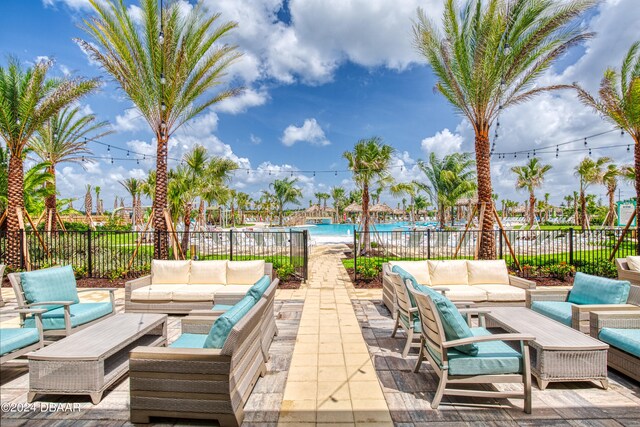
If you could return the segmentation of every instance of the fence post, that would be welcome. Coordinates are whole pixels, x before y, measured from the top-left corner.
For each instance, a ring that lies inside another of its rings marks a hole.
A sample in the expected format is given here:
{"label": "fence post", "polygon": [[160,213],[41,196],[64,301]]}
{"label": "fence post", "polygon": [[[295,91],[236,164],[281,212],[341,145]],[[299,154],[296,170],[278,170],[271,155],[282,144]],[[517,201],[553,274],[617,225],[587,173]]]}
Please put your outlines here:
{"label": "fence post", "polygon": [[498,231],[499,239],[499,259],[503,259],[503,236],[501,231]]}
{"label": "fence post", "polygon": [[304,280],[307,281],[308,279],[308,230],[303,230],[304,255]]}
{"label": "fence post", "polygon": [[230,261],[233,261],[233,229],[230,229],[229,232],[229,253]]}
{"label": "fence post", "polygon": [[[427,259],[431,259],[431,229],[427,229]],[[411,232],[415,233],[416,232],[415,230],[411,231]]]}
{"label": "fence post", "polygon": [[354,262],[354,281],[357,280],[357,231],[355,227],[353,228],[354,242],[354,248],[353,252]]}
{"label": "fence post", "polygon": [[25,266],[24,247],[24,233],[25,233],[23,229],[19,229],[19,239],[20,245],[19,243],[20,251],[20,270],[24,270]]}
{"label": "fence post", "polygon": [[92,278],[92,270],[93,266],[92,253],[92,231],[90,226],[87,231],[87,253],[88,251],[87,268],[88,272],[87,273],[89,278]]}
{"label": "fence post", "polygon": [[289,229],[289,239],[290,259],[290,263],[293,268],[294,266],[294,270],[295,270],[295,266],[293,256],[293,240],[292,235],[293,237],[292,231],[293,230]]}
{"label": "fence post", "polygon": [[570,228],[568,233],[569,237],[569,264],[572,265],[574,264],[573,256],[574,254],[573,255],[574,229]]}

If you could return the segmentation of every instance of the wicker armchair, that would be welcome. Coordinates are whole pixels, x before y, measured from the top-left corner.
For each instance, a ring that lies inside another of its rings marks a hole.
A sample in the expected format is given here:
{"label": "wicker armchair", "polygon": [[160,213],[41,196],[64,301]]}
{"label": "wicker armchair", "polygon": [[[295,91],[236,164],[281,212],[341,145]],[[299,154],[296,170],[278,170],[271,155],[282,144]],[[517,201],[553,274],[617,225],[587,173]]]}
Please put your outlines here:
{"label": "wicker armchair", "polygon": [[[608,366],[640,382],[640,357],[637,355],[640,350],[640,343],[636,341],[636,355],[617,347],[619,341],[615,339],[615,335],[619,336],[632,335],[625,332],[628,330],[640,330],[640,311],[598,311],[590,313],[590,335],[609,344],[608,357],[607,361]],[[603,330],[613,330],[614,339],[611,339],[611,334],[601,334]]]}
{"label": "wicker armchair", "polygon": [[260,323],[267,306],[267,299],[261,298],[233,328],[221,349],[199,348],[179,348],[137,347],[130,354],[130,421],[134,423],[149,423],[151,417],[159,417],[216,420],[223,426],[241,426],[244,416],[243,409],[259,377],[266,373],[266,366],[262,353],[260,336],[261,332]]}
{"label": "wicker armchair", "polygon": [[623,280],[627,280],[633,284],[640,286],[640,271],[636,271],[629,269],[629,267],[626,258],[616,258],[615,262],[618,273],[618,279]]}

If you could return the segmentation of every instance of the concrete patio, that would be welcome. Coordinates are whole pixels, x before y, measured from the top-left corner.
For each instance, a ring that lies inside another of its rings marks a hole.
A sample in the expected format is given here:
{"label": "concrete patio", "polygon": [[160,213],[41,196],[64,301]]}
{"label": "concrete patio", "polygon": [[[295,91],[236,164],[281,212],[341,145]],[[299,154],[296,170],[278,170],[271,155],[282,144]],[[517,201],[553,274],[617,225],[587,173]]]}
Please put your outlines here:
{"label": "concrete patio", "polygon": [[[310,281],[299,290],[279,290],[276,297],[276,311],[279,333],[271,347],[267,374],[259,380],[245,409],[245,426],[342,425],[394,425],[399,426],[444,425],[545,425],[640,426],[640,384],[610,371],[610,388],[604,391],[594,383],[556,383],[543,392],[533,386],[533,412],[530,416],[522,412],[522,400],[485,400],[470,398],[445,398],[438,411],[429,406],[437,384],[435,373],[424,363],[420,373],[412,373],[416,357],[415,350],[404,360],[400,353],[404,340],[401,334],[396,338],[390,338],[393,322],[380,301],[380,290],[355,290],[341,262],[345,247],[338,245],[315,247],[310,258]],[[126,377],[107,393],[98,405],[92,405],[88,397],[48,396],[41,402],[76,403],[75,410],[43,411],[17,411],[26,401],[29,374],[26,365],[2,365],[0,382],[1,426],[129,426],[128,394],[129,382]],[[3,296],[8,303],[0,312],[1,327],[16,325],[17,317],[11,312],[15,304],[11,290],[3,288]],[[180,316],[171,316],[169,322],[169,342],[176,340],[180,330]],[[211,425],[183,420],[159,420],[161,425]],[[123,289],[116,293],[119,310],[123,309]],[[100,300],[101,292],[88,294],[87,299]]]}

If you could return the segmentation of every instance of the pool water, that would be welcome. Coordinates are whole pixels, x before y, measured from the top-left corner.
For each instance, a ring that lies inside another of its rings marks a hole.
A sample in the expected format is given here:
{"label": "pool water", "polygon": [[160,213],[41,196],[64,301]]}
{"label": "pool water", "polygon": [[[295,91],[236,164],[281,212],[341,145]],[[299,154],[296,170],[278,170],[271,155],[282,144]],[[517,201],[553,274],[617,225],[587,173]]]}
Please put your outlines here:
{"label": "pool water", "polygon": [[[307,229],[311,237],[339,237],[344,238],[349,237],[353,237],[354,228],[358,228],[358,225],[350,224],[320,224],[316,225],[306,225],[293,227],[294,230]],[[401,228],[408,230],[415,226],[409,222],[396,222],[394,223],[375,224],[375,229],[378,231],[392,231]],[[428,226],[436,226],[437,222],[417,222],[416,225],[421,227]]]}

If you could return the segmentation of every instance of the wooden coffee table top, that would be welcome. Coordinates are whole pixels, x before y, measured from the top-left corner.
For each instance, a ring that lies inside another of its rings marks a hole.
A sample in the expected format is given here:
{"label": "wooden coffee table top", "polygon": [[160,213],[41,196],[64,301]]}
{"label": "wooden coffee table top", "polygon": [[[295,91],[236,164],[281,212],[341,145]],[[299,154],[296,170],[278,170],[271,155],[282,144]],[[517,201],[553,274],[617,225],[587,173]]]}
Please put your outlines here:
{"label": "wooden coffee table top", "polygon": [[487,307],[490,312],[485,315],[492,319],[508,332],[521,333],[534,336],[536,345],[545,350],[606,350],[608,345],[585,334],[525,307]]}
{"label": "wooden coffee table top", "polygon": [[96,324],[88,327],[54,343],[28,355],[29,360],[53,360],[57,359],[74,360],[99,360],[108,356],[118,349],[124,347],[158,326],[167,319],[167,315],[163,314],[135,313],[124,313],[111,316]]}

